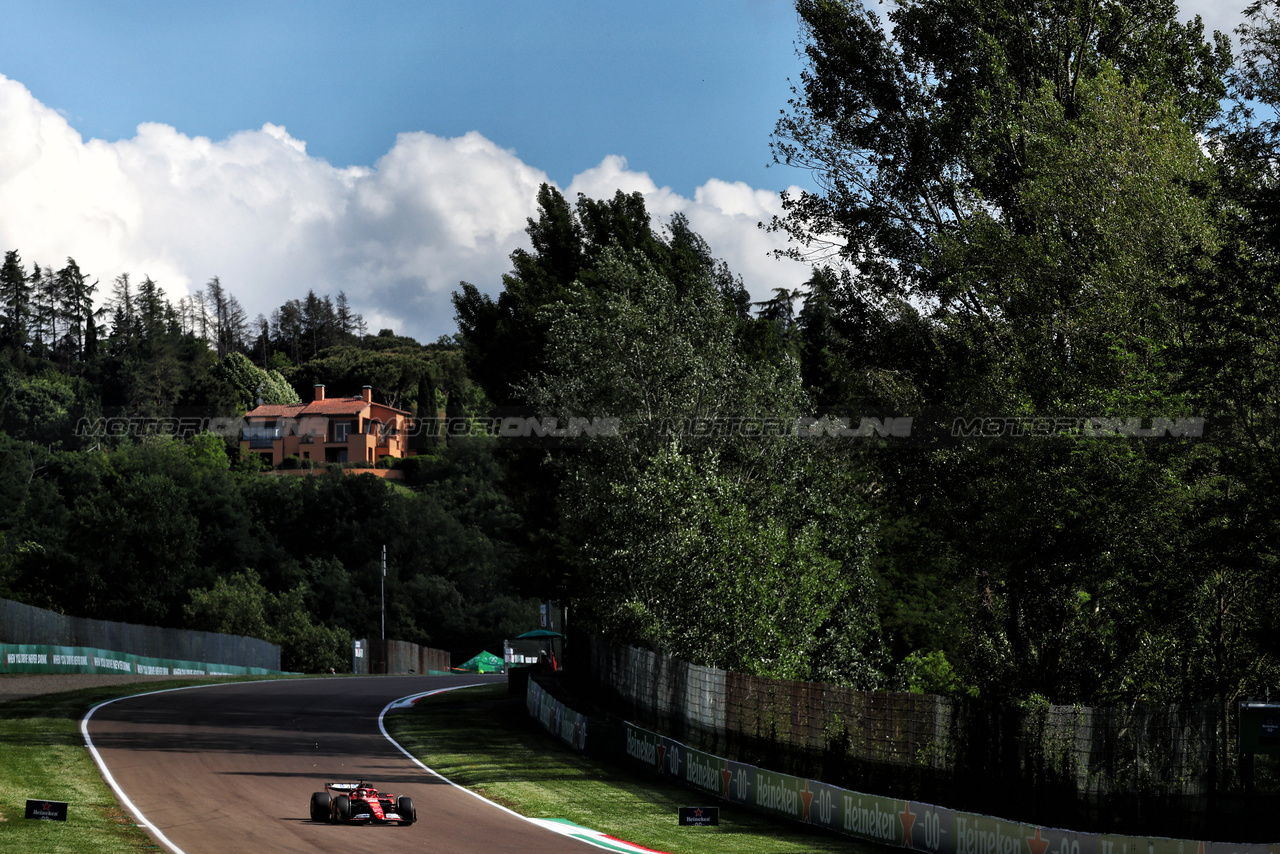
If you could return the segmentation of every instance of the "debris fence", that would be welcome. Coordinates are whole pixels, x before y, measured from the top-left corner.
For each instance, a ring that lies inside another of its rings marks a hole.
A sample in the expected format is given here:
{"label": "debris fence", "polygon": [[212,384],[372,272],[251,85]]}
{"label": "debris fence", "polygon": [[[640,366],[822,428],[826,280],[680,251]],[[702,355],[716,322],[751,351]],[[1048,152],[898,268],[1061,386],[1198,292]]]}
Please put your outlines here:
{"label": "debris fence", "polygon": [[974,700],[895,692],[869,692],[819,683],[776,680],[693,665],[646,650],[594,643],[584,660],[595,696],[622,716],[708,752],[778,771],[878,795],[943,804],[955,808],[1061,827],[1153,833],[1205,833],[1236,824],[1259,806],[1258,794],[1243,791],[1235,748],[1235,716],[1225,704],[1211,703],[1093,708],[1074,706],[999,706]]}
{"label": "debris fence", "polygon": [[255,638],[221,633],[184,630],[69,616],[6,599],[0,599],[0,642],[15,644],[37,644],[66,647],[91,647],[154,658],[260,668],[276,671],[280,669],[280,646]]}

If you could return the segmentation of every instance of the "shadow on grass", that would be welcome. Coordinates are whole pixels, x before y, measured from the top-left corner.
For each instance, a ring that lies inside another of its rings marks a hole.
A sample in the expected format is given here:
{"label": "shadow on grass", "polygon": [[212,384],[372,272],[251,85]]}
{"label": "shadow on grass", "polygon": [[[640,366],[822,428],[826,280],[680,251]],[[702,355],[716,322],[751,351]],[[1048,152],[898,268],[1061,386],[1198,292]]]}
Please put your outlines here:
{"label": "shadow on grass", "polygon": [[[409,751],[457,784],[466,786],[519,812],[567,811],[591,799],[589,812],[597,818],[607,814],[667,850],[760,851],[798,850],[808,852],[881,852],[885,849],[815,828],[791,826],[603,758],[578,754],[541,728],[528,714],[522,698],[508,696],[502,686],[448,693],[424,699],[415,708],[386,718],[388,731]],[[676,828],[677,809],[700,799],[720,806],[721,824],[716,828]],[[515,803],[506,786],[526,783],[541,790],[534,800],[545,797],[543,802]]]}
{"label": "shadow on grass", "polygon": [[[665,809],[684,804],[694,794],[679,794],[679,788],[667,793],[660,789],[634,786],[638,776],[609,762],[575,752],[541,728],[527,713],[523,699],[503,695],[480,701],[450,702],[450,695],[430,698],[431,703],[420,703],[413,711],[388,721],[388,730],[406,748],[417,748],[420,759],[431,768],[433,755],[441,759],[444,767],[436,769],[461,785],[481,785],[494,781],[494,771],[500,771],[500,782],[541,784],[582,780],[625,788],[628,795]],[[473,689],[473,691],[497,692],[497,688]],[[474,761],[464,763],[455,758],[466,756]],[[474,762],[478,753],[485,758]]]}

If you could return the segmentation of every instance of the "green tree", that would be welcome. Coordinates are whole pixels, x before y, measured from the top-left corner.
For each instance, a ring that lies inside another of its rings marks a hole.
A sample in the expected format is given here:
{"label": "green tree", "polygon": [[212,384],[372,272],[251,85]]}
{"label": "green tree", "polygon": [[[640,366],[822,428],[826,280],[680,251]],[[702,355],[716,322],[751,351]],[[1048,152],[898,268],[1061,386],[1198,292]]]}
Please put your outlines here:
{"label": "green tree", "polygon": [[112,299],[104,313],[111,316],[110,332],[103,344],[103,358],[94,368],[101,386],[101,399],[104,406],[123,409],[127,414],[159,417],[171,415],[177,407],[188,405],[232,407],[219,397],[226,392],[226,386],[208,381],[216,359],[208,341],[185,329],[177,311],[167,299],[158,283],[148,277],[135,287],[126,273],[113,282]]}
{"label": "green tree", "polygon": [[[813,170],[820,190],[789,196],[774,226],[794,238],[792,255],[823,259],[798,318],[804,376],[821,402],[835,407],[974,415],[1181,415],[1194,405],[1183,371],[1192,326],[1186,291],[1200,283],[1223,243],[1218,169],[1198,143],[1218,113],[1230,56],[1225,36],[1206,41],[1199,21],[1180,25],[1170,2],[1048,2],[1031,7],[957,0],[906,2],[889,11],[890,32],[870,9],[834,0],[800,0],[807,67],[774,136],[777,161]],[[1200,449],[1078,439],[863,456],[879,483],[880,529],[874,566],[882,581],[881,617],[897,657],[917,662],[942,652],[964,681],[991,693],[1038,693],[1062,702],[1134,694],[1131,673],[1147,626],[1163,634],[1172,609],[1192,606],[1178,575],[1198,572],[1183,553],[1195,543],[1196,501],[1211,495]],[[1098,510],[1082,512],[1082,495]]]}
{"label": "green tree", "polygon": [[418,387],[423,379],[439,373],[434,352],[409,339],[372,339],[359,346],[344,344],[322,350],[290,372],[300,387],[310,387],[317,383],[326,384],[328,394],[336,395],[345,394],[358,395],[364,385],[370,385],[377,400],[395,408],[406,409],[416,403]]}
{"label": "green tree", "polygon": [[242,352],[231,352],[214,366],[210,372],[212,378],[229,386],[236,402],[237,410],[242,413],[260,404],[295,404],[301,402],[297,393],[278,371],[262,369],[252,363]]}
{"label": "green tree", "polygon": [[97,289],[97,282],[90,282],[73,258],[68,257],[66,266],[57,272],[57,292],[60,300],[57,310],[61,317],[65,331],[63,338],[55,343],[55,347],[62,352],[68,362],[83,361],[91,355],[96,343],[96,314],[93,304],[93,295]]}
{"label": "green tree", "polygon": [[812,169],[825,191],[787,198],[787,214],[774,223],[793,237],[800,255],[830,243],[830,260],[846,262],[862,302],[879,310],[909,316],[908,299],[932,309],[931,347],[952,351],[953,377],[917,377],[934,404],[1048,407],[1098,402],[1092,389],[1119,372],[1136,388],[1146,385],[1174,328],[1168,283],[1177,279],[1188,250],[1212,252],[1215,238],[1203,194],[1212,172],[1194,137],[1216,113],[1229,52],[1222,37],[1213,48],[1202,41],[1199,23],[1177,25],[1171,4],[1047,4],[1026,16],[1003,4],[948,2],[906,3],[891,12],[895,36],[887,37],[876,14],[826,0],[797,5],[807,27],[808,68],[774,139],[779,161]]}
{"label": "green tree", "polygon": [[193,629],[259,638],[281,646],[281,666],[284,670],[313,673],[335,670],[346,673],[350,668],[351,636],[347,631],[313,624],[304,606],[305,589],[300,586],[281,594],[272,594],[262,585],[256,572],[250,569],[217,579],[212,588],[191,590],[189,603],[184,608],[189,626]]}
{"label": "green tree", "polygon": [[[545,415],[616,417],[618,435],[593,441],[560,463],[562,530],[579,571],[577,612],[614,638],[642,642],[699,663],[791,678],[823,677],[864,685],[877,684],[879,639],[873,609],[841,606],[874,601],[874,587],[866,568],[865,516],[855,496],[849,470],[815,459],[815,448],[786,430],[807,407],[795,363],[783,354],[779,364],[752,358],[739,335],[739,319],[709,275],[675,282],[640,253],[617,246],[602,253],[592,275],[603,286],[594,294],[577,284],[539,317],[549,333],[544,372],[520,391]],[[772,425],[752,437],[753,424]],[[841,503],[821,497],[840,494]]]}
{"label": "green tree", "polygon": [[1235,108],[1206,140],[1223,187],[1215,199],[1224,228],[1219,250],[1179,292],[1186,305],[1186,340],[1181,353],[1184,391],[1202,410],[1219,415],[1221,441],[1200,465],[1203,472],[1191,547],[1199,558],[1195,571],[1185,575],[1176,609],[1144,639],[1143,655],[1134,663],[1135,681],[1144,681],[1158,696],[1209,696],[1223,700],[1265,692],[1280,672],[1280,643],[1276,642],[1274,614],[1280,599],[1275,570],[1280,533],[1276,528],[1278,479],[1276,415],[1280,409],[1280,287],[1280,250],[1275,154],[1280,137],[1274,109],[1280,101],[1276,64],[1280,35],[1274,2],[1254,2],[1245,11],[1245,21],[1238,31],[1241,58],[1230,77]]}
{"label": "green tree", "polygon": [[24,349],[28,342],[28,330],[31,319],[31,287],[17,250],[6,251],[3,266],[0,266],[0,306],[3,310],[3,317],[0,323],[0,348]]}
{"label": "green tree", "polygon": [[51,266],[42,267],[34,263],[28,280],[31,288],[32,326],[31,328],[35,351],[43,356],[52,351],[58,340],[58,333],[62,328],[60,307],[61,301],[60,284]]}
{"label": "green tree", "polygon": [[606,631],[617,639],[648,644],[683,659],[740,672],[877,687],[882,675],[873,585],[861,553],[869,544],[858,541],[866,520],[827,497],[839,478],[805,478],[802,484],[755,483],[743,479],[742,472],[725,466],[713,450],[697,455],[683,452],[674,444],[654,455],[633,481],[613,483],[599,510],[588,515],[600,533],[586,538],[581,553],[593,575],[591,609]]}
{"label": "green tree", "polygon": [[60,445],[68,438],[77,416],[85,412],[80,404],[85,391],[83,382],[60,372],[47,370],[39,374],[24,374],[12,369],[0,369],[0,426],[11,436],[48,445]]}
{"label": "green tree", "polygon": [[273,312],[268,325],[267,343],[270,349],[282,352],[295,364],[309,360],[325,349],[336,346],[356,343],[365,332],[366,325],[362,317],[351,310],[344,293],[340,293],[337,306],[328,295],[320,296],[310,290],[304,300],[289,300]]}
{"label": "green tree", "polygon": [[224,288],[218,276],[214,276],[206,285],[204,291],[204,298],[207,302],[206,310],[210,318],[212,337],[219,359],[224,359],[232,353],[242,351],[245,347],[248,325],[246,314],[238,300]]}
{"label": "green tree", "polygon": [[[701,304],[705,287],[714,290],[733,323],[722,324],[746,338],[753,332],[763,341],[755,349],[770,352],[771,324],[754,330],[747,316],[750,300],[740,280],[715,258],[704,240],[678,215],[663,227],[652,222],[640,194],[616,193],[611,199],[595,200],[581,195],[573,205],[554,188],[544,185],[538,193],[538,215],[527,224],[532,249],[512,253],[512,271],[505,276],[496,300],[465,281],[453,297],[467,375],[483,389],[489,401],[501,409],[514,407],[528,414],[527,386],[547,370],[548,353],[558,346],[547,309],[562,303],[572,309],[612,294],[621,284],[611,279],[620,258],[623,266],[640,259],[678,295],[692,290]],[[527,591],[544,598],[568,595],[566,560],[561,548],[561,515],[556,501],[560,476],[543,465],[543,455],[538,449],[512,449],[507,453],[508,483],[523,521],[530,566],[524,576]],[[450,391],[447,413],[457,415]]]}
{"label": "green tree", "polygon": [[533,251],[518,249],[510,255],[514,269],[503,277],[503,287],[496,301],[466,281],[452,297],[469,374],[498,406],[518,405],[524,402],[516,387],[542,371],[550,334],[540,310],[568,297],[568,289],[576,284],[586,293],[606,292],[612,287],[607,277],[596,271],[607,254],[616,249],[643,257],[679,290],[710,277],[723,298],[744,315],[749,297],[724,265],[714,259],[704,240],[689,228],[686,220],[678,215],[668,224],[665,235],[653,227],[641,195],[618,192],[609,200],[594,200],[581,195],[573,206],[555,188],[544,184],[538,194],[539,218],[530,220],[527,228]]}
{"label": "green tree", "polygon": [[789,110],[778,123],[774,146],[777,161],[814,170],[822,191],[786,197],[787,214],[776,224],[798,241],[794,253],[829,252],[858,268],[872,292],[914,292],[949,303],[963,301],[964,294],[950,294],[931,270],[933,236],[989,211],[1016,217],[1019,187],[1026,170],[1027,109],[1047,89],[1071,119],[1088,98],[1080,86],[1109,66],[1150,104],[1169,103],[1190,134],[1202,130],[1218,112],[1231,51],[1224,35],[1207,45],[1199,20],[1181,26],[1175,19],[1176,6],[1162,0],[1140,0],[1125,4],[1048,2],[1026,10],[1012,3],[941,0],[902,3],[887,14],[894,28],[890,38],[876,12],[842,0],[801,0],[796,5],[804,26],[807,63]]}

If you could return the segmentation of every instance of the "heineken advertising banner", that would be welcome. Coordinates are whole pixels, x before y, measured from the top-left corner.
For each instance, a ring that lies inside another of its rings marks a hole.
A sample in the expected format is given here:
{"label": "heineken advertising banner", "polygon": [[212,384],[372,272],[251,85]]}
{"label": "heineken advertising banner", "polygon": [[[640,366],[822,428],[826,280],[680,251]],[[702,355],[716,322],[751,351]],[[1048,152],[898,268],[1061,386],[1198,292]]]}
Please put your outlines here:
{"label": "heineken advertising banner", "polygon": [[690,748],[686,748],[683,754],[683,759],[685,768],[684,779],[687,784],[696,789],[724,798],[728,783],[726,776],[726,760],[719,757]]}
{"label": "heineken advertising banner", "polygon": [[152,658],[92,648],[23,644],[0,644],[0,673],[25,673],[30,674],[53,673],[104,673],[163,676],[246,675],[269,675],[283,672],[261,668]]}
{"label": "heineken advertising banner", "polygon": [[919,803],[869,795],[732,761],[703,752],[626,723],[626,752],[633,760],[665,776],[679,779],[693,788],[743,806],[873,842],[937,854],[1280,854],[1280,844],[1234,844],[1085,833],[1025,824]]}
{"label": "heineken advertising banner", "polygon": [[754,778],[755,767],[748,764],[725,760],[729,784],[727,798],[730,802],[744,806],[754,806]]}
{"label": "heineken advertising banner", "polygon": [[572,748],[584,753],[587,748],[587,717],[569,708],[555,698],[532,679],[528,679],[526,691],[526,706],[530,715],[541,723],[543,728],[555,735]]}

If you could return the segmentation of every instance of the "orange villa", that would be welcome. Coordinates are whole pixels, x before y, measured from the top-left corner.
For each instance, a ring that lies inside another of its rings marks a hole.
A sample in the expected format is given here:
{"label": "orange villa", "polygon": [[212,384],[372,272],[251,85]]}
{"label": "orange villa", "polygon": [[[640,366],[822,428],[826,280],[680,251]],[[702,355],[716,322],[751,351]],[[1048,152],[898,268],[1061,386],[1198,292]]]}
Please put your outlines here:
{"label": "orange villa", "polygon": [[315,384],[314,400],[308,403],[280,405],[260,405],[247,413],[241,446],[247,452],[258,453],[273,466],[279,466],[288,455],[316,462],[373,462],[384,456],[400,458],[411,455],[408,445],[408,429],[411,413],[372,401],[372,387],[364,386],[360,397],[326,398],[324,384]]}

